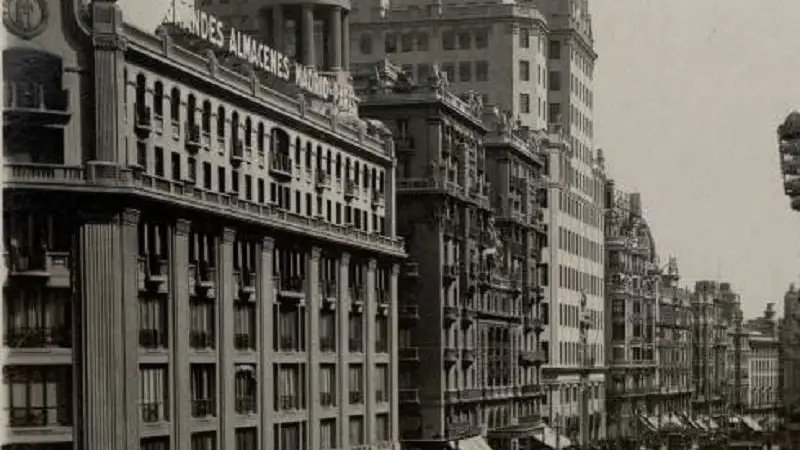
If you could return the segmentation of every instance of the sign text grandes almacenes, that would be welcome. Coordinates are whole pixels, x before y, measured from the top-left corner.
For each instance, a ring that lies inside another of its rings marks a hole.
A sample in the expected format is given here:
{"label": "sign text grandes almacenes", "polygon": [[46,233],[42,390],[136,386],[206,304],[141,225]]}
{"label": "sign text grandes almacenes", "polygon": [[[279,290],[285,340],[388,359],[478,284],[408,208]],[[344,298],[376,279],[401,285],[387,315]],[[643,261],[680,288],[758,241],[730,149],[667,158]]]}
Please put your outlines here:
{"label": "sign text grandes almacenes", "polygon": [[307,67],[292,60],[287,56],[231,26],[227,27],[222,21],[212,15],[200,10],[194,10],[190,21],[181,23],[182,27],[188,32],[206,41],[219,49],[226,50],[260,70],[264,71],[282,80],[293,83],[305,91],[311,94],[333,103],[341,110],[350,110],[354,105],[355,94],[352,85],[340,83],[318,73],[313,67]]}

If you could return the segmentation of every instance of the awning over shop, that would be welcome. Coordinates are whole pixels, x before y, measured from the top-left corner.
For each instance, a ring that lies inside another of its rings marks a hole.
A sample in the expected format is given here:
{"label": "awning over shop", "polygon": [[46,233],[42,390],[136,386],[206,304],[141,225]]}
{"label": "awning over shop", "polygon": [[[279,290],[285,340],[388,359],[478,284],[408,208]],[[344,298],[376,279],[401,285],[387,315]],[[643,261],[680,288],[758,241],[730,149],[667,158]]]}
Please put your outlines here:
{"label": "awning over shop", "polygon": [[747,415],[745,415],[741,417],[743,423],[754,431],[759,432],[763,431],[763,429],[761,425],[752,417]]}
{"label": "awning over shop", "polygon": [[562,449],[573,445],[572,441],[564,436],[560,436],[552,427],[545,425],[540,429],[533,433],[533,437],[548,447],[555,450]]}
{"label": "awning over shop", "polygon": [[492,450],[485,438],[481,436],[476,436],[470,438],[454,441],[452,447],[456,450]]}

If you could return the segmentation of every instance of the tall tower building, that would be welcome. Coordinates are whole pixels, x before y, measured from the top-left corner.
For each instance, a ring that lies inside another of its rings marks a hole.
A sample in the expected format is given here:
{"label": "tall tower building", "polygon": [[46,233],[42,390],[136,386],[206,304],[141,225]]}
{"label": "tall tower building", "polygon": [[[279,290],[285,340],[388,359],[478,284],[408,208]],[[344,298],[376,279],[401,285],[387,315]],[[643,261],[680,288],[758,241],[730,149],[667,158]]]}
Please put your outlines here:
{"label": "tall tower building", "polygon": [[[593,153],[592,88],[595,55],[587,1],[537,1],[525,3],[483,2],[479,4],[443,1],[433,4],[416,0],[406,0],[390,3],[363,0],[354,3],[351,18],[351,53],[353,66],[389,59],[418,81],[428,78],[434,70],[443,70],[447,75],[450,89],[456,93],[478,92],[485,103],[496,105],[506,113],[506,120],[537,130],[548,128],[562,136],[567,145],[551,145],[545,150],[550,183],[541,189],[546,200],[545,221],[548,227],[548,244],[543,253],[543,309],[548,317],[541,344],[549,349],[549,360],[542,369],[548,405],[541,413],[564,434],[577,434],[580,401],[579,328],[577,319],[582,293],[586,293],[588,309],[598,317],[604,317],[604,237],[603,233],[605,169],[602,156]],[[590,376],[591,391],[590,413],[597,436],[605,435],[603,320],[595,329],[590,330],[588,341],[596,356]]]}

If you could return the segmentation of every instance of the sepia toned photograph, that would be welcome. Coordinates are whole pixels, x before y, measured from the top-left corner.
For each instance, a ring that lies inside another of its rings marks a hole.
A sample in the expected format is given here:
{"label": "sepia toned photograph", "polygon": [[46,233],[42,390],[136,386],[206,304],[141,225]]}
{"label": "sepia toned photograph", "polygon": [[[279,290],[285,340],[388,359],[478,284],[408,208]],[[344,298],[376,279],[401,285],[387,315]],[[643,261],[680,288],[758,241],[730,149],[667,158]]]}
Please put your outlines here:
{"label": "sepia toned photograph", "polygon": [[800,450],[800,0],[2,0],[2,314],[0,450]]}

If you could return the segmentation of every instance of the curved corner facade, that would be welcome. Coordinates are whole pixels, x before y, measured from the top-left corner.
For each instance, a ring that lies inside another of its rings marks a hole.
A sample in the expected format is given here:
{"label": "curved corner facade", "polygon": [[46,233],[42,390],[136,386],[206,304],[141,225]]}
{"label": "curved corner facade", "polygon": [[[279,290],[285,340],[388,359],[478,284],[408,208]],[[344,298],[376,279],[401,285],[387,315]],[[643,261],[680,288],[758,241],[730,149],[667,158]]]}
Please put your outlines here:
{"label": "curved corner facade", "polygon": [[103,450],[112,449],[390,449],[398,446],[397,349],[397,262],[405,256],[403,241],[396,237],[393,150],[392,141],[351,113],[335,112],[328,98],[298,97],[264,72],[246,70],[235,56],[214,50],[202,39],[166,26],[158,37],[129,26],[115,2],[36,0],[24,21],[12,15],[6,20],[7,44],[4,53],[4,229],[6,321],[4,341],[4,407],[9,411],[4,449],[30,448]]}

